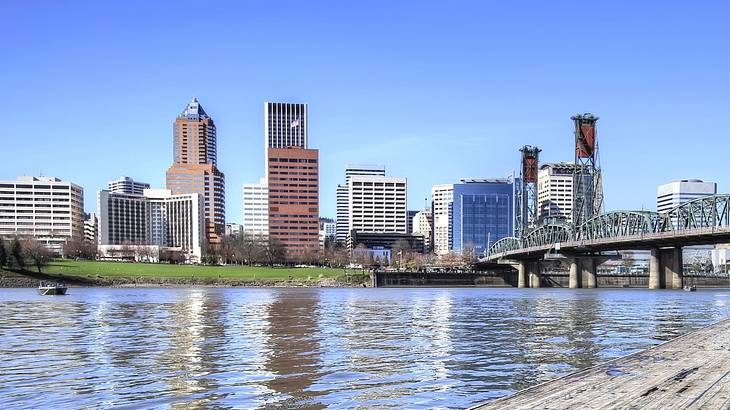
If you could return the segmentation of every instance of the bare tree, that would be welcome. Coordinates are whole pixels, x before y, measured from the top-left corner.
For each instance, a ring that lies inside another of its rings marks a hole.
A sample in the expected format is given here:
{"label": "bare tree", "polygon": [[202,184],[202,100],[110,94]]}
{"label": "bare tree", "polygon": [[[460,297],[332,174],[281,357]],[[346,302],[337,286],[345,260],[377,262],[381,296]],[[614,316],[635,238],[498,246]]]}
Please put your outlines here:
{"label": "bare tree", "polygon": [[286,251],[281,241],[276,238],[269,237],[265,244],[263,249],[263,253],[267,263],[270,267],[274,267],[275,264],[280,264],[284,262],[286,255]]}
{"label": "bare tree", "polygon": [[22,246],[24,256],[28,259],[32,261],[33,264],[37,269],[40,274],[43,267],[47,265],[52,256],[47,247],[36,240],[32,239],[24,240]]}

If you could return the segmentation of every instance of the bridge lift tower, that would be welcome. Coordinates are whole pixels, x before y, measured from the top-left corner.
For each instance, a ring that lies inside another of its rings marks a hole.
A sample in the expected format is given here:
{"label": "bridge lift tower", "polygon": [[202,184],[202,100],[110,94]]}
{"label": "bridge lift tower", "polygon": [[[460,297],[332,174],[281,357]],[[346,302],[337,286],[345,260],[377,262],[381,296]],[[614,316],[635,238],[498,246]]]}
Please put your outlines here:
{"label": "bridge lift tower", "polygon": [[519,202],[519,209],[517,229],[517,237],[521,237],[527,234],[531,228],[537,226],[538,222],[539,214],[537,192],[538,168],[540,148],[527,145],[520,149],[521,157]]}
{"label": "bridge lift tower", "polygon": [[589,113],[575,115],[570,119],[574,121],[575,129],[575,166],[573,172],[573,198],[572,221],[575,225],[579,225],[596,215],[601,213],[603,208],[603,197],[601,171],[598,164],[598,146],[596,136],[596,123],[599,118]]}

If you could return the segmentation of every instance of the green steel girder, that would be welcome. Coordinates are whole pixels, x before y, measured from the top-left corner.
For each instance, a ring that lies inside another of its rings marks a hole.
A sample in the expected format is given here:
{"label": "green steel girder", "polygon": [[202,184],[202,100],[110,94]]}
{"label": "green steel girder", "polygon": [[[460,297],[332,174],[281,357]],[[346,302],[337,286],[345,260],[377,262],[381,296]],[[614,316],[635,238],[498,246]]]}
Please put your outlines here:
{"label": "green steel girder", "polygon": [[596,216],[577,226],[567,223],[549,222],[532,230],[524,236],[503,238],[492,245],[489,250],[489,255],[538,246],[547,246],[562,242],[617,238],[647,234],[719,227],[730,227],[730,194],[720,194],[698,198],[680,205],[662,214],[649,211],[613,211]]}

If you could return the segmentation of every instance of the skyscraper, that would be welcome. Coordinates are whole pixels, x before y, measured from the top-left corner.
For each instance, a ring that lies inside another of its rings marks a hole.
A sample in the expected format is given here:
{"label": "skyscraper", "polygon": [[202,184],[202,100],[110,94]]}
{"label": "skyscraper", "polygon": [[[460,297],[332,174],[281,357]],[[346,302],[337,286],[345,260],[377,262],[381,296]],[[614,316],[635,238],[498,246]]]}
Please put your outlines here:
{"label": "skyscraper", "polygon": [[345,184],[337,186],[336,229],[336,240],[344,243],[350,230],[349,221],[349,183],[352,176],[360,175],[385,176],[385,167],[380,165],[355,165],[347,164],[345,171]]}
{"label": "skyscraper", "polygon": [[265,179],[263,177],[258,184],[243,184],[243,231],[258,236],[268,237],[268,187]]}
{"label": "skyscraper", "polygon": [[402,177],[389,177],[369,175],[353,175],[349,181],[349,223],[350,231],[356,230],[360,233],[396,233],[407,234],[407,179]]}
{"label": "skyscraper", "polygon": [[716,183],[712,182],[707,182],[697,179],[687,179],[674,181],[657,187],[657,212],[662,213],[666,212],[686,202],[705,196],[716,194]]}
{"label": "skyscraper", "polygon": [[225,230],[225,176],[217,167],[217,143],[216,128],[212,119],[204,110],[195,97],[176,119],[173,126],[173,155],[174,163],[167,171],[167,189],[171,190],[173,195],[191,193],[200,193],[204,197],[205,236],[210,244],[218,244]]}
{"label": "skyscraper", "polygon": [[447,254],[451,249],[453,230],[452,222],[453,198],[454,184],[440,184],[432,187],[433,230],[434,252],[439,255]]}
{"label": "skyscraper", "polygon": [[265,102],[264,107],[264,137],[265,159],[265,171],[268,172],[268,154],[266,150],[269,148],[290,148],[288,147],[308,148],[308,129],[307,104],[301,103],[285,103]]}
{"label": "skyscraper", "polygon": [[319,201],[318,150],[295,147],[287,148],[268,148],[268,156],[268,226],[269,237],[280,241],[289,253],[298,253],[319,249]]}

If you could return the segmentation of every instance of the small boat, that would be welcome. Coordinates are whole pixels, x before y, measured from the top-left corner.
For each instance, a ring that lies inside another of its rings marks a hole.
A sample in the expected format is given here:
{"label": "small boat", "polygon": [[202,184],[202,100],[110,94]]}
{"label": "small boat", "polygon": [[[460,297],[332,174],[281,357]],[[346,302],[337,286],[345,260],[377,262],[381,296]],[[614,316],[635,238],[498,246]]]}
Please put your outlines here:
{"label": "small boat", "polygon": [[695,292],[697,289],[696,285],[685,285],[683,289],[685,290],[683,291]]}
{"label": "small boat", "polygon": [[38,291],[39,295],[65,295],[67,291],[67,287],[63,284],[55,283],[51,283],[41,282],[39,286]]}

